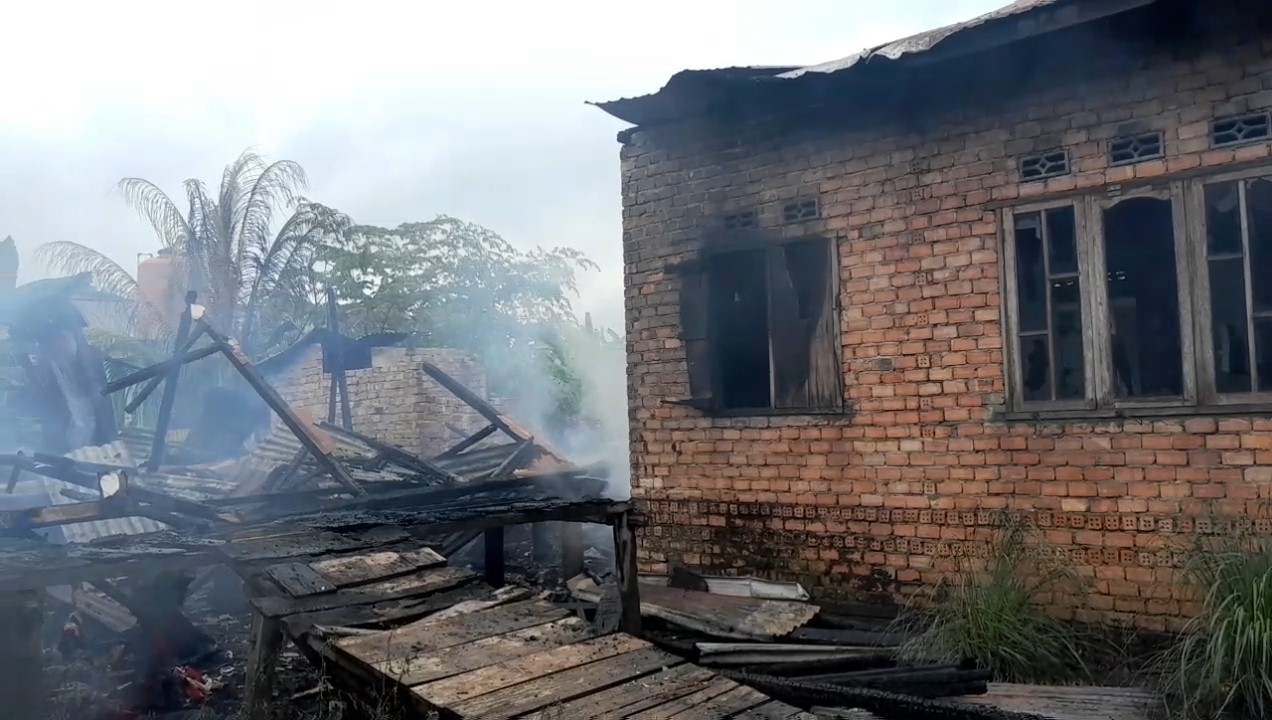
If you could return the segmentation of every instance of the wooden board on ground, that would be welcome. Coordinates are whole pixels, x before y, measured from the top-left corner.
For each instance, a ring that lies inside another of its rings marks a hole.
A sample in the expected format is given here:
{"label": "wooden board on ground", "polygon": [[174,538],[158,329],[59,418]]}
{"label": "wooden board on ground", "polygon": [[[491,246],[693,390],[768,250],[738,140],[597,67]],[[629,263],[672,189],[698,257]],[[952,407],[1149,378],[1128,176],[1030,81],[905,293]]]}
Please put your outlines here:
{"label": "wooden board on ground", "polygon": [[817,720],[816,716],[784,703],[776,701],[770,701],[737,715],[734,720]]}
{"label": "wooden board on ground", "polygon": [[407,575],[353,588],[341,589],[331,593],[298,598],[291,598],[268,596],[253,598],[253,604],[266,616],[273,617],[335,609],[355,605],[362,605],[400,598],[425,595],[457,587],[476,579],[476,574],[463,568],[441,567],[422,570]]}
{"label": "wooden board on ground", "polygon": [[601,660],[652,648],[648,642],[633,637],[622,635],[609,635],[571,645],[561,646],[438,681],[414,687],[411,692],[437,707],[447,707],[472,700],[486,694]]}
{"label": "wooden board on ground", "polygon": [[569,616],[568,611],[540,600],[531,600],[492,608],[484,612],[456,617],[442,623],[434,623],[427,618],[396,629],[371,636],[346,638],[336,642],[339,649],[365,663],[373,666],[409,654],[419,654],[551,622]]}
{"label": "wooden board on ground", "polygon": [[595,631],[581,618],[571,616],[549,623],[442,649],[434,653],[392,659],[376,665],[377,669],[401,683],[412,686],[439,680],[588,639],[595,636]]}
{"label": "wooden board on ground", "polygon": [[[648,647],[607,658],[502,688],[448,707],[462,718],[477,720],[509,720],[524,714],[562,703],[640,676],[683,664],[683,660],[656,648]],[[608,636],[612,638],[636,639],[629,636]],[[560,649],[570,650],[578,645]]]}
{"label": "wooden board on ground", "polygon": [[1145,720],[1159,716],[1165,708],[1161,695],[1151,690],[1140,688],[1073,686],[1069,687],[1003,683],[990,683],[986,695],[956,698],[956,702],[995,707],[1008,711],[1033,713],[1058,720]]}
{"label": "wooden board on ground", "polygon": [[576,720],[596,720],[602,718],[622,718],[663,704],[701,690],[719,678],[715,674],[702,668],[691,666],[677,666],[649,676],[638,678],[597,693],[580,698],[528,716],[524,720],[547,720],[554,717]]}
{"label": "wooden board on ground", "polygon": [[296,562],[289,562],[271,566],[266,571],[269,576],[276,584],[293,597],[298,598],[336,591],[337,587],[307,564]]}
{"label": "wooden board on ground", "polygon": [[712,699],[708,702],[693,707],[676,714],[668,716],[668,720],[714,720],[731,716],[735,714],[761,705],[769,701],[768,697],[756,690],[746,686],[739,686]]}
{"label": "wooden board on ground", "polygon": [[725,678],[718,677],[702,689],[685,696],[672,700],[662,705],[628,716],[625,720],[666,720],[676,714],[710,703],[724,694],[740,687],[737,683]]}
{"label": "wooden board on ground", "polygon": [[472,582],[460,586],[418,597],[407,597],[359,605],[353,605],[290,615],[285,618],[289,633],[295,636],[306,633],[313,625],[328,625],[380,629],[415,620],[463,602],[486,600],[491,597],[491,589],[482,583]]}
{"label": "wooden board on ground", "polygon": [[446,559],[430,548],[419,548],[411,550],[388,550],[328,559],[310,563],[311,567],[339,587],[354,586],[409,573],[415,570],[438,566],[446,564]]}

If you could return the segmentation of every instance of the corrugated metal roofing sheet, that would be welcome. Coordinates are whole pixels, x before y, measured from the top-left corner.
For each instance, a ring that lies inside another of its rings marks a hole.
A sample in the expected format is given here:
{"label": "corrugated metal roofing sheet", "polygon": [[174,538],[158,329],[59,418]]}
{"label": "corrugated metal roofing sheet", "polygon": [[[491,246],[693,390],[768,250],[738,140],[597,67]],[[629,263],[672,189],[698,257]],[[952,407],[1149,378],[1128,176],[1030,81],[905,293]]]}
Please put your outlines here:
{"label": "corrugated metal roofing sheet", "polygon": [[713,99],[737,91],[806,78],[857,70],[877,60],[896,61],[905,59],[934,60],[952,45],[964,52],[975,52],[1023,38],[1081,24],[1150,4],[1157,0],[1017,0],[1001,8],[968,20],[927,31],[877,46],[828,62],[797,68],[735,67],[716,70],[686,70],[673,76],[663,88],[655,93],[593,104],[610,114],[637,125],[664,122],[703,111]]}

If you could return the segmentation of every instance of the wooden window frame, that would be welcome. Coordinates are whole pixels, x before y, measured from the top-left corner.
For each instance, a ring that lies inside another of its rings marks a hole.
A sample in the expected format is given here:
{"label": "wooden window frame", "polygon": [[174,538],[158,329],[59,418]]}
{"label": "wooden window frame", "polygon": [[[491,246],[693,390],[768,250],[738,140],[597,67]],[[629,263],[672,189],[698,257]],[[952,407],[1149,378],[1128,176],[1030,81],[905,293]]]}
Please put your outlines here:
{"label": "wooden window frame", "polygon": [[[828,257],[829,311],[835,340],[832,345],[839,386],[836,406],[776,407],[775,376],[773,355],[773,330],[768,331],[769,357],[769,386],[770,402],[768,407],[742,408],[727,408],[720,405],[720,369],[716,366],[719,354],[713,349],[708,351],[710,392],[685,400],[672,402],[693,407],[712,417],[753,417],[776,416],[841,415],[848,413],[843,365],[843,351],[840,331],[842,316],[842,284],[839,269],[839,247],[835,237],[821,234],[805,234],[778,238],[763,232],[734,231],[714,238],[702,248],[695,260],[685,263],[680,267],[681,283],[689,281],[684,273],[697,273],[700,281],[709,287],[709,268],[716,259],[733,253],[764,250],[766,273],[772,273],[776,255],[785,246],[817,240],[826,246]],[[706,346],[715,349],[719,342],[715,323],[710,322],[711,311],[709,298],[706,306],[698,309],[706,325]],[[772,294],[768,298],[769,311],[772,312]],[[682,333],[684,321],[682,314]]]}

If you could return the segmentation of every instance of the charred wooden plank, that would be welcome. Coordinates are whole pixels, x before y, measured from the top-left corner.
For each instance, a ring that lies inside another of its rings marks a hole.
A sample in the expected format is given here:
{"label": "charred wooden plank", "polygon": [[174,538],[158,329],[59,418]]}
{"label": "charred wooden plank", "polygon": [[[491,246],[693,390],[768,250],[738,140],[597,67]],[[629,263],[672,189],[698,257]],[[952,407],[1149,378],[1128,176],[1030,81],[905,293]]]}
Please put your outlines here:
{"label": "charred wooden plank", "polygon": [[362,605],[415,596],[421,596],[457,587],[475,581],[477,575],[465,569],[448,567],[423,570],[407,575],[354,588],[340,589],[335,592],[295,599],[276,597],[257,597],[251,600],[260,612],[271,617],[314,612],[356,605]]}
{"label": "charred wooden plank", "polygon": [[246,720],[264,720],[272,716],[272,695],[276,674],[277,658],[284,640],[283,627],[279,620],[256,613],[253,618],[252,647],[248,662],[246,685],[244,696],[244,709],[246,713]]}
{"label": "charred wooden plank", "polygon": [[272,566],[266,571],[270,578],[291,596],[297,598],[337,591],[337,587],[307,564],[298,562],[290,562]]}
{"label": "charred wooden plank", "polygon": [[701,668],[681,665],[650,676],[636,679],[529,716],[524,720],[542,720],[553,717],[569,718],[573,720],[597,720],[601,718],[620,718],[644,711],[704,689],[717,679],[713,673]]}
{"label": "charred wooden plank", "polygon": [[641,630],[641,601],[638,574],[636,540],[629,513],[622,513],[615,518],[613,528],[616,557],[616,574],[621,607],[621,614],[619,626],[622,631],[634,635],[639,635]]}
{"label": "charred wooden plank", "polygon": [[319,529],[351,529],[373,527],[405,527],[408,531],[422,534],[439,535],[462,530],[476,530],[537,522],[564,521],[583,523],[610,524],[615,516],[631,511],[630,503],[623,501],[599,500],[571,500],[555,498],[519,499],[507,503],[420,509],[409,511],[384,510],[372,511],[337,511],[290,517],[287,524]]}
{"label": "charred wooden plank", "polygon": [[625,720],[666,720],[680,713],[688,711],[707,703],[724,694],[740,687],[736,682],[716,676],[713,681],[702,689],[681,697],[669,701],[661,705],[629,715],[625,715]]}
{"label": "charred wooden plank", "polygon": [[430,548],[416,548],[408,550],[388,550],[328,559],[310,563],[310,567],[339,587],[349,587],[394,577],[424,569],[446,565],[446,559]]}
{"label": "charred wooden plank", "polygon": [[770,700],[767,696],[752,688],[744,686],[739,686],[691,708],[671,716],[668,720],[715,720],[719,718],[726,718],[763,704]]}
{"label": "charred wooden plank", "polygon": [[494,424],[489,424],[476,432],[466,437],[462,440],[441,453],[436,457],[443,458],[458,455],[479,443],[494,433],[499,430]]}
{"label": "charred wooden plank", "polygon": [[309,627],[316,625],[334,625],[386,629],[430,615],[463,602],[485,600],[491,597],[490,589],[479,583],[469,583],[458,587],[433,593],[420,597],[409,597],[367,604],[347,606],[292,615],[285,618],[289,633],[295,636],[303,635]]}
{"label": "charred wooden plank", "polygon": [[449,483],[455,483],[464,479],[453,473],[434,462],[411,453],[402,448],[381,441],[371,436],[348,429],[335,426],[329,423],[321,423],[320,427],[337,435],[343,435],[358,440],[396,464],[423,475],[439,477]]}
{"label": "charred wooden plank", "polygon": [[333,479],[356,495],[366,495],[365,491],[332,456],[314,434],[312,426],[300,419],[275,390],[256,370],[236,345],[201,319],[200,326],[219,345],[224,356],[270,408],[296,436],[304,447]]}

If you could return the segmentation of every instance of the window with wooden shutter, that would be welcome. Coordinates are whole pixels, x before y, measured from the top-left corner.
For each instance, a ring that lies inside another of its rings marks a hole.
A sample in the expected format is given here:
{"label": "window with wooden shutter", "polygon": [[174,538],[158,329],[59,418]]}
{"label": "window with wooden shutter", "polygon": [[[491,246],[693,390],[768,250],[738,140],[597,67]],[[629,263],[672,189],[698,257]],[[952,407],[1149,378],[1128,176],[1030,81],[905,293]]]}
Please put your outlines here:
{"label": "window with wooden shutter", "polygon": [[713,364],[714,358],[711,350],[709,314],[710,294],[709,275],[705,265],[696,263],[680,268],[680,313],[681,339],[685,348],[687,364],[690,396],[684,403],[705,410],[710,410],[715,408],[715,396]]}
{"label": "window with wooden shutter", "polygon": [[753,238],[750,243],[738,243],[710,249],[702,261],[681,268],[681,337],[685,347],[691,397],[679,402],[710,411],[738,414],[773,412],[840,411],[844,408],[837,305],[838,286],[833,244],[825,238],[808,238],[789,241]]}

